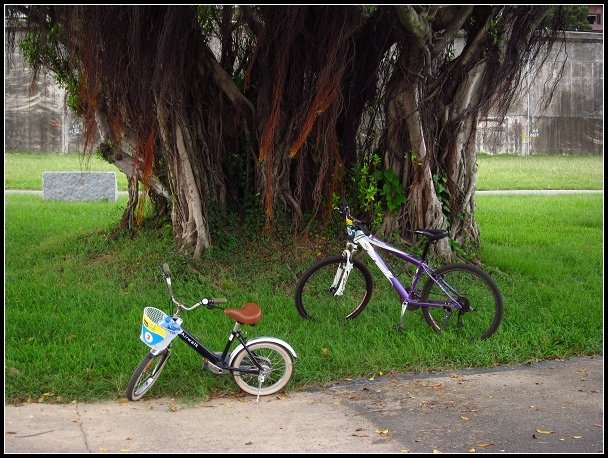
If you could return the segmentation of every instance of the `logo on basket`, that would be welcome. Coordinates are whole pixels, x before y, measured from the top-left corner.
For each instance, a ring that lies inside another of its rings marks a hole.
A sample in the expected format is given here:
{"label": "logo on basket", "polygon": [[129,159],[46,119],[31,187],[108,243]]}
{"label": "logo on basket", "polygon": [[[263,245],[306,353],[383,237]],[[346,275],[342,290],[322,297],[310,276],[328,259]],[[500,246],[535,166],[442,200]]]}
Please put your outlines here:
{"label": "logo on basket", "polygon": [[146,344],[150,346],[154,346],[160,343],[164,340],[166,336],[166,330],[164,333],[165,335],[162,335],[148,328],[143,324],[140,335],[141,340]]}

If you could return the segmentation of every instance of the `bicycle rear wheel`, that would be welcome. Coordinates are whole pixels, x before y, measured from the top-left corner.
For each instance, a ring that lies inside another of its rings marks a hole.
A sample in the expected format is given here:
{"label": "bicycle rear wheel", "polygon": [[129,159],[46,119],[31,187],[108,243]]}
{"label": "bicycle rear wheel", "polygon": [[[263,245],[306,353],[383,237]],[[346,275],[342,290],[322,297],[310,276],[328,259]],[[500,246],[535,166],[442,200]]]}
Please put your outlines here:
{"label": "bicycle rear wheel", "polygon": [[170,355],[170,348],[168,347],[159,354],[153,355],[150,351],[143,359],[139,365],[135,370],[127,387],[127,398],[131,401],[137,401],[147,393],[158,378],[163,370]]}
{"label": "bicycle rear wheel", "polygon": [[347,279],[346,285],[341,295],[335,295],[337,289],[331,286],[336,283],[337,273],[341,271],[345,263],[344,256],[333,256],[322,259],[309,268],[299,279],[295,291],[295,303],[298,313],[305,318],[317,320],[332,320],[353,319],[361,313],[370,300],[373,288],[373,280],[369,271],[361,261],[353,258],[353,267]]}
{"label": "bicycle rear wheel", "polygon": [[293,362],[288,352],[283,346],[270,342],[258,342],[240,350],[233,360],[232,366],[242,369],[255,369],[257,367],[254,361],[263,368],[261,373],[250,373],[235,371],[233,373],[233,377],[237,385],[245,392],[254,395],[264,396],[273,394],[281,390],[288,382],[291,376],[293,369]]}
{"label": "bicycle rear wheel", "polygon": [[[453,331],[464,337],[472,339],[485,339],[491,336],[497,329],[503,317],[503,300],[497,285],[489,275],[478,267],[468,264],[451,264],[438,269],[434,272],[455,290],[455,295],[464,307],[465,311],[452,310],[450,315],[450,307],[421,307],[426,322],[438,333]],[[421,292],[421,299],[425,300],[449,302],[449,298],[441,288],[430,277],[426,282]]]}

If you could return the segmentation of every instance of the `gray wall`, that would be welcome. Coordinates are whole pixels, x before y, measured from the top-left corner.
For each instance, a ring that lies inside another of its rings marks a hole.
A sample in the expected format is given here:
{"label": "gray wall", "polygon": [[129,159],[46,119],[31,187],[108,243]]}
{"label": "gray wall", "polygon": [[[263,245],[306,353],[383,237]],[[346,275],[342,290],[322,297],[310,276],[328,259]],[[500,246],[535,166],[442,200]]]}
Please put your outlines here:
{"label": "gray wall", "polygon": [[65,91],[57,86],[51,74],[40,73],[35,82],[32,81],[33,73],[25,64],[17,51],[12,56],[12,61],[10,67],[5,64],[5,151],[46,152],[82,152],[83,126],[81,121],[69,112],[65,103]]}
{"label": "gray wall", "polygon": [[[511,107],[502,124],[494,116],[480,121],[476,141],[477,151],[491,153],[532,154],[536,153],[559,154],[603,154],[603,34],[588,32],[573,32],[566,35],[566,53],[554,54],[542,68],[540,77],[531,84],[531,89],[522,86],[520,95]],[[69,113],[64,101],[65,91],[57,86],[51,75],[41,74],[35,85],[31,85],[32,73],[24,64],[17,53],[11,67],[5,74],[5,151],[60,152],[78,152],[82,150],[82,122]],[[544,82],[554,69],[553,63],[557,59],[561,62],[565,61],[565,73],[547,110],[541,110]]]}
{"label": "gray wall", "polygon": [[[535,81],[525,79],[520,90],[520,94],[511,106],[506,117],[501,124],[495,117],[490,117],[480,122],[476,140],[477,150],[489,153],[533,154],[537,153],[552,154],[603,154],[603,34],[590,32],[570,32],[566,34],[565,49],[561,49],[560,43],[555,45],[552,54],[540,70],[540,74]],[[543,98],[546,93],[544,87],[548,77],[556,73],[558,67],[565,63],[563,78],[558,84],[548,107],[544,109]]]}

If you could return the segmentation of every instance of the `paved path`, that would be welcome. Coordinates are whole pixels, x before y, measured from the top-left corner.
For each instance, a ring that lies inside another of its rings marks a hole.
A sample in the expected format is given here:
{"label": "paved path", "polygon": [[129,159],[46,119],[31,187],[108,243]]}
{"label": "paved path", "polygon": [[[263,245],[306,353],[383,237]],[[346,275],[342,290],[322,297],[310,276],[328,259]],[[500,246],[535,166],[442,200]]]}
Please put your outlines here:
{"label": "paved path", "polygon": [[5,406],[5,453],[149,453],[178,452],[195,453],[439,453],[603,453],[603,355],[489,369],[420,374],[398,374],[368,379],[352,380],[284,395],[261,398],[258,404],[252,396],[222,398],[186,405],[174,399],[144,400],[130,403],[124,399],[101,403],[83,403],[62,405],[37,403]]}

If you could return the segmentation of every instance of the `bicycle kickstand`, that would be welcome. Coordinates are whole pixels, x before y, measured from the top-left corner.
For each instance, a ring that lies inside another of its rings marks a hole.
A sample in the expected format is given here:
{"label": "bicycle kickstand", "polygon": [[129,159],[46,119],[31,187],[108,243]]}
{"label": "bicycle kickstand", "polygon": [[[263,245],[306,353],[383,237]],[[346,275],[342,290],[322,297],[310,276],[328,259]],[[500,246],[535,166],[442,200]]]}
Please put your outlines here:
{"label": "bicycle kickstand", "polygon": [[403,321],[404,319],[404,315],[406,311],[408,306],[408,302],[407,301],[403,301],[402,304],[400,318],[399,322],[397,326],[397,330],[399,331],[403,331],[404,325]]}
{"label": "bicycle kickstand", "polygon": [[258,390],[257,394],[256,403],[259,402],[260,392],[262,384],[264,381],[264,375],[260,374],[258,377]]}

